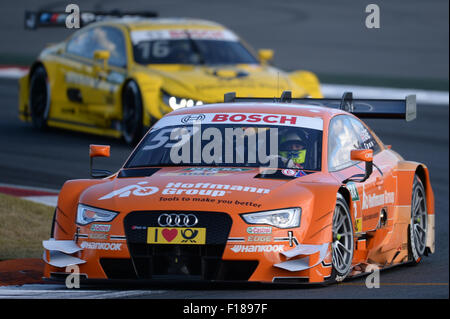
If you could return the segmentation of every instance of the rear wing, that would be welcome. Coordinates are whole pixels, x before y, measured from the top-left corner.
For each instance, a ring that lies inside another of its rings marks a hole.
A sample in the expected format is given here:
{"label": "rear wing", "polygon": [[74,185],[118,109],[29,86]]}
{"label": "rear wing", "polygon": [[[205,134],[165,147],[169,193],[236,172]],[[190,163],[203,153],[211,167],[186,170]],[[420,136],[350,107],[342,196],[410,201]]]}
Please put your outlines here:
{"label": "rear wing", "polygon": [[[26,11],[25,16],[24,25],[25,29],[34,30],[43,27],[66,27],[66,19],[71,13],[56,11],[51,11],[44,10],[40,11]],[[138,12],[123,12],[116,10],[107,12],[107,11],[80,12],[80,27],[81,27],[94,22],[107,20],[117,18],[153,18],[159,15],[155,12],[150,11]]]}
{"label": "rear wing", "polygon": [[331,98],[324,98],[320,99],[310,98],[292,98],[290,91],[284,91],[280,98],[256,98],[236,97],[235,92],[226,93],[224,96],[224,102],[228,103],[239,102],[257,102],[268,103],[273,102],[284,103],[303,104],[326,107],[338,109],[351,113],[360,118],[383,118],[404,119],[409,122],[416,118],[416,95],[408,95],[404,100],[394,99],[353,99],[353,92],[345,92],[341,99]]}

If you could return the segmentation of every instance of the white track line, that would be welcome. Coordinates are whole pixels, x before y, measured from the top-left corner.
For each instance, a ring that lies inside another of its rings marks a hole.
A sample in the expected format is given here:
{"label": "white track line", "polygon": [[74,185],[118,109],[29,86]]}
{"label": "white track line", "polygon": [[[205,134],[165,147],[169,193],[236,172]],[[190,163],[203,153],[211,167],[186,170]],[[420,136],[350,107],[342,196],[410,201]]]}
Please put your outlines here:
{"label": "white track line", "polygon": [[133,298],[144,295],[153,294],[160,294],[168,292],[164,290],[125,290],[121,291],[95,290],[64,289],[56,288],[55,290],[47,289],[28,289],[25,285],[24,287],[12,288],[6,288],[0,287],[0,299],[58,299],[62,298],[67,299],[104,299],[127,298]]}

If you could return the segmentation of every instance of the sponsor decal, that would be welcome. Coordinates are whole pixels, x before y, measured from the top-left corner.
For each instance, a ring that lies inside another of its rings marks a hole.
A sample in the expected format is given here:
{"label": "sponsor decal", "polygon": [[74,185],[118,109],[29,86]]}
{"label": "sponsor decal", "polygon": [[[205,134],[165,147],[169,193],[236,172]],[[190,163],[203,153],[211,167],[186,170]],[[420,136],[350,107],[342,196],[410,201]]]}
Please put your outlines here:
{"label": "sponsor decal", "polygon": [[272,232],[272,227],[266,226],[251,226],[247,228],[247,233],[250,234],[271,234]]}
{"label": "sponsor decal", "polygon": [[91,231],[98,232],[109,232],[111,225],[99,224],[93,224],[90,229]]}
{"label": "sponsor decal", "polygon": [[301,170],[289,169],[284,169],[281,171],[283,175],[291,177],[299,177],[306,176],[307,174],[307,173]]}
{"label": "sponsor decal", "polygon": [[361,232],[362,230],[362,218],[356,218],[355,221],[355,232]]}
{"label": "sponsor decal", "polygon": [[137,44],[141,42],[163,40],[180,40],[184,39],[207,40],[233,41],[232,42],[238,41],[238,37],[232,32],[228,30],[221,30],[199,29],[192,30],[182,29],[162,29],[160,30],[137,30],[130,33],[133,44]]}
{"label": "sponsor decal", "polygon": [[129,185],[122,188],[114,191],[106,195],[102,196],[99,200],[112,199],[110,198],[117,197],[121,198],[128,197],[132,194],[136,196],[146,196],[154,194],[159,191],[159,187],[147,186],[142,186],[148,184],[148,182],[143,181],[145,182],[140,182],[136,184]]}
{"label": "sponsor decal", "polygon": [[190,123],[194,123],[194,121],[203,121],[205,119],[205,115],[203,114],[190,114],[192,115],[188,115],[181,118],[181,123],[186,124]]}
{"label": "sponsor decal", "polygon": [[296,172],[296,170],[290,169],[283,169],[282,172],[283,175],[287,176],[291,176],[291,177],[295,176]]}
{"label": "sponsor decal", "polygon": [[87,242],[85,241],[81,243],[80,247],[84,249],[102,250],[109,251],[120,251],[122,248],[122,243],[107,243],[91,242]]}
{"label": "sponsor decal", "polygon": [[201,183],[180,183],[170,182],[162,192],[163,195],[171,195],[175,194],[180,195],[196,195],[209,196],[214,197],[223,196],[229,191],[235,191],[255,193],[262,194],[266,194],[270,192],[270,189],[260,188],[248,186],[236,185],[221,184]]}
{"label": "sponsor decal", "polygon": [[349,191],[351,195],[352,201],[358,201],[360,200],[359,195],[356,184],[354,182],[350,182],[348,183],[347,184],[347,188]]}
{"label": "sponsor decal", "polygon": [[247,239],[248,242],[270,242],[272,241],[272,237],[271,236],[253,235],[252,236],[248,236]]}
{"label": "sponsor decal", "polygon": [[104,240],[108,239],[108,235],[103,233],[92,233],[94,234],[89,234],[89,238],[92,239]]}
{"label": "sponsor decal", "polygon": [[270,126],[271,125],[309,128],[323,131],[323,119],[316,117],[310,117],[290,115],[271,114],[263,113],[208,113],[204,114],[178,115],[165,116],[152,128],[155,129],[178,125],[184,118],[187,124],[196,120],[192,117],[195,116],[203,115],[201,121],[195,121],[204,124],[245,124]]}
{"label": "sponsor decal", "polygon": [[[202,183],[191,183],[169,182],[160,194],[165,195],[195,195],[217,197],[224,196],[232,191],[247,192],[251,193],[266,194],[270,192],[270,189],[239,185],[220,184]],[[114,197],[125,198],[131,195],[138,196],[147,196],[155,194],[159,191],[159,187],[147,186],[141,186],[146,184],[149,182],[140,182],[140,183],[129,185],[100,197],[99,200],[110,199]]]}
{"label": "sponsor decal", "polygon": [[196,168],[187,168],[174,172],[169,172],[162,175],[163,176],[227,176],[231,174],[229,173],[236,172],[240,172],[249,171],[252,169],[238,168],[217,168],[203,167],[200,167]]}
{"label": "sponsor decal", "polygon": [[374,213],[369,215],[363,215],[363,221],[366,221],[372,219],[379,218],[379,212]]}
{"label": "sponsor decal", "polygon": [[177,228],[155,227],[149,227],[147,230],[147,243],[150,244],[206,244],[206,228]]}
{"label": "sponsor decal", "polygon": [[148,228],[146,226],[136,225],[132,225],[131,228],[133,230],[144,230]]}
{"label": "sponsor decal", "polygon": [[237,253],[246,252],[280,252],[284,251],[284,245],[235,245],[231,248],[230,248],[233,252]]}
{"label": "sponsor decal", "polygon": [[368,196],[366,194],[363,187],[363,194],[362,209],[367,209],[379,206],[382,206],[386,204],[394,203],[395,199],[395,195],[394,192],[389,192],[385,191],[385,193],[379,194],[372,194]]}

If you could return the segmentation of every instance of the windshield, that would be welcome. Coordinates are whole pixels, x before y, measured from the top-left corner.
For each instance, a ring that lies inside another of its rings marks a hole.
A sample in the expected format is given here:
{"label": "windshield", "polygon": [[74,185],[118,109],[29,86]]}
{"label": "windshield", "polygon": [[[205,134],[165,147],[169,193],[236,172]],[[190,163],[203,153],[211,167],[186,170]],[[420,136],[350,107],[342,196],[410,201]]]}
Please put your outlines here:
{"label": "windshield", "polygon": [[259,64],[258,60],[240,43],[238,37],[227,30],[155,30],[153,31],[133,31],[131,34],[133,45],[133,52],[135,61],[140,64],[204,64],[208,65],[231,64]]}
{"label": "windshield", "polygon": [[322,120],[318,118],[313,118],[285,115],[246,113],[225,113],[223,114],[197,114],[177,116],[168,116],[159,121],[147,135],[132,155],[125,166],[127,168],[157,166],[202,166],[290,168],[321,171],[322,137]]}

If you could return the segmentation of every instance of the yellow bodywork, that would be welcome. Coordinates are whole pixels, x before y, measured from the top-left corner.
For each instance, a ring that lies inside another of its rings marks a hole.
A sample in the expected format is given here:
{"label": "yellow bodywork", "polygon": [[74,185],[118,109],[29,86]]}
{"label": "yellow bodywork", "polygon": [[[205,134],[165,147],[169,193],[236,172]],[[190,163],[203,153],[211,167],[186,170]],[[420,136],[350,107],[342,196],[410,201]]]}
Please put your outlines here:
{"label": "yellow bodywork", "polygon": [[[258,64],[244,64],[220,66],[216,65],[180,64],[158,64],[142,65],[134,61],[131,35],[132,31],[159,30],[229,30],[218,24],[203,20],[181,19],[157,19],[135,20],[118,19],[114,21],[94,23],[81,29],[63,42],[45,48],[31,68],[29,73],[20,79],[19,114],[21,121],[31,121],[31,115],[29,107],[30,91],[30,79],[37,66],[43,66],[47,74],[47,84],[50,97],[47,125],[90,133],[116,137],[121,137],[120,124],[122,120],[122,91],[125,83],[132,81],[136,82],[139,88],[143,106],[142,120],[144,127],[148,127],[172,109],[163,99],[163,92],[169,95],[204,103],[222,102],[226,92],[235,92],[238,97],[279,97],[284,90],[291,90],[293,97],[310,96],[314,98],[322,98],[318,79],[313,73],[306,71],[283,72],[260,59]],[[117,67],[108,64],[107,60],[98,59],[110,54],[99,53],[96,59],[79,56],[66,52],[67,44],[76,34],[93,28],[102,26],[112,27],[121,31],[125,40],[127,67]],[[83,101],[75,101],[68,97],[68,91],[75,87],[82,91]],[[251,48],[240,39],[238,40],[256,57]],[[242,72],[246,76],[236,76]]]}

